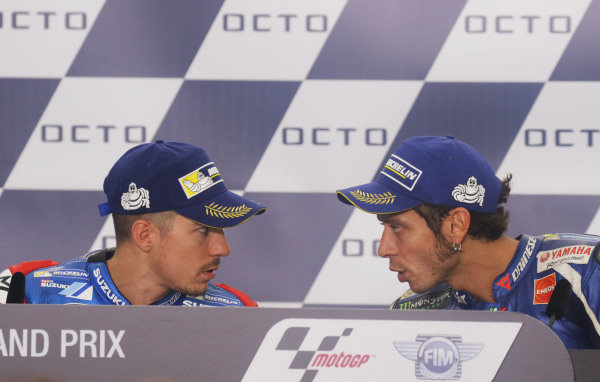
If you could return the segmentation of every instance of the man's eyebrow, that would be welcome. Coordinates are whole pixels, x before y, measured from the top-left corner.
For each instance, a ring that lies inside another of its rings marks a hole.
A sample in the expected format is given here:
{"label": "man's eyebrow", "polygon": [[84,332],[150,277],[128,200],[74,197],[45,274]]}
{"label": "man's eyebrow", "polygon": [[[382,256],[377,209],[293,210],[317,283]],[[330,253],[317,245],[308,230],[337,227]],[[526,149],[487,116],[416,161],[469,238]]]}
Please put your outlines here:
{"label": "man's eyebrow", "polygon": [[388,223],[392,222],[395,217],[403,215],[406,212],[410,211],[412,209],[407,209],[409,210],[406,210],[394,213],[381,214],[377,214],[377,219],[382,223],[388,224]]}
{"label": "man's eyebrow", "polygon": [[379,214],[378,213],[377,218],[380,222],[385,223],[389,221],[390,220],[390,216],[388,215],[383,215]]}

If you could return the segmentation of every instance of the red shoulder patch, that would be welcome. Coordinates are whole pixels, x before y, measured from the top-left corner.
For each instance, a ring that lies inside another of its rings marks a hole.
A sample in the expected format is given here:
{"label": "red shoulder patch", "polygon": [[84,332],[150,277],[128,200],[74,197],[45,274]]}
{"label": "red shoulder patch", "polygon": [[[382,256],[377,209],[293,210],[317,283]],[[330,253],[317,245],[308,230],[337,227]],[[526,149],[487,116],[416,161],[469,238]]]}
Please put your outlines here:
{"label": "red shoulder patch", "polygon": [[225,284],[221,283],[222,284],[215,284],[215,285],[224,289],[232,293],[241,300],[244,305],[248,307],[258,307],[258,304],[254,301],[246,294],[240,291]]}
{"label": "red shoulder patch", "polygon": [[12,274],[19,272],[23,273],[25,275],[36,269],[49,267],[59,265],[60,263],[55,261],[47,260],[43,260],[39,261],[34,261],[22,262],[19,264],[8,267]]}

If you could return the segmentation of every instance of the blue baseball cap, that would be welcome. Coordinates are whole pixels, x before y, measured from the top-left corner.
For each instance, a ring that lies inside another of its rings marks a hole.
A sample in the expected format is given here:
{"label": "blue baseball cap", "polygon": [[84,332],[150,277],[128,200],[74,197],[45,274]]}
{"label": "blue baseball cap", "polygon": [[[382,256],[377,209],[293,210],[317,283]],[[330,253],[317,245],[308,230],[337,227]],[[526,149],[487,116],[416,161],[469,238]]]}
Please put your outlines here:
{"label": "blue baseball cap", "polygon": [[158,140],[156,142],[141,144],[130,149],[116,162],[105,178],[103,189],[109,201],[99,205],[100,215],[104,216],[111,213],[133,215],[173,210],[183,216],[205,226],[217,228],[228,228],[242,223],[254,215],[263,213],[266,207],[227,190],[219,170],[201,147],[183,143]]}
{"label": "blue baseball cap", "polygon": [[449,135],[445,137],[435,136],[414,137],[404,141],[388,159],[374,182],[336,191],[340,201],[370,213],[379,214],[397,213],[427,203],[454,207],[463,207],[470,211],[492,213],[496,211],[502,188],[501,183],[484,157],[471,146]]}

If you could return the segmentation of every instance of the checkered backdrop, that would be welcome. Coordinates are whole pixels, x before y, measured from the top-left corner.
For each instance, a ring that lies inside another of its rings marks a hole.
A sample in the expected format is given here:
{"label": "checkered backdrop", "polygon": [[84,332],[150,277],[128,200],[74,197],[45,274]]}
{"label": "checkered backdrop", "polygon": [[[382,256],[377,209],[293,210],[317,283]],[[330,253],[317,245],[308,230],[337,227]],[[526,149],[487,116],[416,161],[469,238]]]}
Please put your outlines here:
{"label": "checkered backdrop", "polygon": [[103,202],[102,181],[113,162],[129,147],[156,139],[184,141],[203,146],[217,163],[228,187],[268,206],[268,212],[226,232],[232,248],[216,279],[242,289],[265,306],[386,305],[406,289],[375,254],[381,229],[374,217],[338,203],[334,190],[373,180],[385,157],[401,141],[414,135],[454,135],[480,149],[501,177],[507,172],[514,174],[509,234],[567,231],[600,232],[600,182],[594,168],[600,156],[600,106],[600,0],[212,0],[208,1],[114,0],[0,0],[0,256],[2,267],[25,260],[44,259],[65,260],[114,243],[110,219],[99,218],[97,204]]}

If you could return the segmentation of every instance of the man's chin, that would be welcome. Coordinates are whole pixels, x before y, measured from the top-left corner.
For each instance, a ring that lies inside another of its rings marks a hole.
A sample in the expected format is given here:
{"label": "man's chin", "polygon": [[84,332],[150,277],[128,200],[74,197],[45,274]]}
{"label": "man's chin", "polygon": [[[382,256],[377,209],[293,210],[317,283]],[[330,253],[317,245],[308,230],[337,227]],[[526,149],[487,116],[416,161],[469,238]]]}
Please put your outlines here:
{"label": "man's chin", "polygon": [[413,285],[414,283],[409,282],[410,289],[415,293],[418,294],[422,294],[426,292],[432,288],[427,288],[426,286],[418,285],[420,284]]}
{"label": "man's chin", "polygon": [[175,289],[175,290],[186,295],[194,297],[204,294],[207,290],[207,284],[203,284],[205,285],[199,286],[190,287]]}

